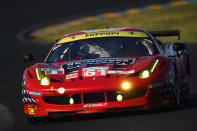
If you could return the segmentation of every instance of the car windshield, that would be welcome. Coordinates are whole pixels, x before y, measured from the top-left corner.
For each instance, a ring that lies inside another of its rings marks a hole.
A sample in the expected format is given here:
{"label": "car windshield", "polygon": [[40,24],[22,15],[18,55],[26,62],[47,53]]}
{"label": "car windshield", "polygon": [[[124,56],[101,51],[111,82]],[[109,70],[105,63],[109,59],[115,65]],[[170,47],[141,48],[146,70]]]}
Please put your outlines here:
{"label": "car windshield", "polygon": [[152,42],[146,38],[138,37],[100,37],[98,38],[93,38],[80,40],[64,43],[61,44],[56,46],[52,51],[46,61],[48,63],[53,63],[57,62],[68,61],[86,59],[104,58],[111,57],[119,57],[140,56],[147,56],[155,54]]}

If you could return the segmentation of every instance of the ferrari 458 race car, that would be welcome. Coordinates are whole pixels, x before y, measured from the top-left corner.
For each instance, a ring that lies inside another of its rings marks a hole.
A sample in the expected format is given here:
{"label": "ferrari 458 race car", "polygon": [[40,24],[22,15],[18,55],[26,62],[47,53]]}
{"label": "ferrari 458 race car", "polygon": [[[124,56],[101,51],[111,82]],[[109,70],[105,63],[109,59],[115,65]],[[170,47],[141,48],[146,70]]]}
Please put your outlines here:
{"label": "ferrari 458 race car", "polygon": [[184,44],[179,42],[168,44],[163,44],[154,37],[161,36],[178,36],[180,39],[180,34],[178,30],[164,31],[148,31],[138,28],[117,28],[115,29],[104,29],[84,31],[70,34],[64,36],[56,42],[43,63],[38,63],[28,68],[24,72],[22,86],[22,99],[24,106],[24,113],[27,118],[34,118],[44,116],[66,115],[90,113],[107,112],[117,110],[135,108],[153,109],[168,106],[176,106],[189,99],[190,91],[190,71],[189,58]]}

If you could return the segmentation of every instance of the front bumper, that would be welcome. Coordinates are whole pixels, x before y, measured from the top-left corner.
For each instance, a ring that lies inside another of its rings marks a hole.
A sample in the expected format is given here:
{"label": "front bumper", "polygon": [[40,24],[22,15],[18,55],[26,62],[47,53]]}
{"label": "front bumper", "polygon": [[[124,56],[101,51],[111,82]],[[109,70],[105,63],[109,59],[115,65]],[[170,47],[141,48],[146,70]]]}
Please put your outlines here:
{"label": "front bumper", "polygon": [[[146,93],[135,96],[136,97],[130,96],[126,96],[126,99],[121,100],[123,101],[114,100],[114,98],[110,98],[108,95],[109,92],[123,93],[125,92],[121,92],[120,88],[112,88],[100,86],[103,85],[108,85],[106,84],[100,83],[102,85],[99,85],[96,84],[94,85],[101,88],[91,88],[93,87],[86,88],[88,87],[84,88],[81,87],[80,89],[74,88],[67,89],[67,94],[61,95],[57,93],[58,88],[54,88],[53,91],[50,87],[48,88],[36,88],[40,90],[36,90],[42,93],[41,94],[37,93],[25,95],[24,96],[31,100],[31,102],[25,100],[24,103],[24,113],[31,116],[46,116],[56,113],[54,114],[59,113],[61,114],[63,112],[67,114],[82,114],[87,113],[108,112],[114,110],[118,110],[126,108],[131,108],[142,107],[146,109],[158,107],[160,107],[163,99],[165,99],[166,94],[162,95],[158,92],[166,85],[160,84],[152,84],[155,83],[160,83],[164,80],[166,80],[165,78],[161,77],[157,77],[152,74],[151,78],[145,80],[141,80],[137,77],[135,77],[129,78],[131,82],[134,85],[130,92],[135,91],[132,89],[139,89],[146,90]],[[102,93],[104,94],[103,98],[98,101],[86,101],[84,97],[84,94],[90,94],[93,93]],[[59,102],[60,103],[53,103],[53,101],[47,100],[43,97],[51,97],[62,96],[66,95],[64,100]],[[68,103],[69,98],[74,96],[75,95],[79,95],[77,99],[78,102],[71,104]],[[24,89],[26,93],[30,91],[30,89],[34,89],[33,87],[29,88],[25,87],[24,85]],[[62,87],[62,85],[55,85],[57,86],[52,86],[55,87]],[[119,84],[114,84],[114,87],[117,85],[121,85]],[[150,84],[153,85],[149,89]],[[115,78],[118,79],[113,81],[115,82],[119,79]],[[81,85],[76,85],[76,87],[80,86]],[[48,92],[48,91],[52,91],[52,92]],[[131,93],[127,93],[125,94],[129,94]],[[33,103],[32,101],[34,98]]]}
{"label": "front bumper", "polygon": [[62,113],[67,115],[91,113],[104,112],[110,112],[115,110],[119,110],[123,109],[127,107],[139,107],[148,108],[149,104],[148,100],[148,96],[147,94],[144,96],[139,98],[128,100],[118,101],[114,101],[110,102],[105,100],[104,102],[88,103],[83,103],[83,101],[79,104],[75,104],[71,105],[67,104],[50,104],[43,102],[41,96],[38,101],[39,101],[37,105],[28,104],[24,105],[24,112],[26,115],[35,116],[47,116],[53,114]]}

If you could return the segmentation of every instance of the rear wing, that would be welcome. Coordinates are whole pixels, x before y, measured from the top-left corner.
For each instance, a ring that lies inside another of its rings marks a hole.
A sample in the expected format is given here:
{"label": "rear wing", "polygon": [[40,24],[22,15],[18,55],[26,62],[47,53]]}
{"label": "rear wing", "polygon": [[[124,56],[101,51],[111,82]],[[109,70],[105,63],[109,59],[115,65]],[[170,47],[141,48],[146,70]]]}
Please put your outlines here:
{"label": "rear wing", "polygon": [[174,36],[178,36],[178,40],[180,40],[180,30],[165,30],[161,31],[150,31],[148,32],[152,34],[150,35],[154,35],[152,36],[157,37],[158,36],[159,37],[163,37]]}

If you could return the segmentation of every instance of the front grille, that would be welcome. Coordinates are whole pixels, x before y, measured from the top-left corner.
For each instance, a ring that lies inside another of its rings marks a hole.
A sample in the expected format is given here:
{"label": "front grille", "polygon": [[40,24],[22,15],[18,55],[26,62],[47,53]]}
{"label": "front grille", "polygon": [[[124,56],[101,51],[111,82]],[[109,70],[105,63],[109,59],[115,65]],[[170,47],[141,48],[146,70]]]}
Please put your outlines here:
{"label": "front grille", "polygon": [[145,96],[147,92],[147,90],[145,89],[133,89],[133,90],[126,92],[114,92],[116,91],[112,92],[107,92],[107,97],[108,101],[111,101],[109,102],[113,101],[117,101],[117,95],[120,94],[123,96],[123,100],[129,100]]}
{"label": "front grille", "polygon": [[[97,93],[83,94],[83,102],[81,99],[81,94],[73,95],[54,96],[50,96],[42,97],[42,98],[45,103],[52,104],[70,104],[69,100],[71,99],[69,98],[73,98],[74,102],[73,104],[90,103],[106,102],[105,101],[105,97],[104,92],[102,93]],[[107,97],[107,101],[111,102],[116,101],[117,101],[117,95],[122,95],[123,101],[125,100],[129,100],[145,96],[147,92],[147,90],[145,89],[133,89],[130,91],[124,91],[126,92],[120,91],[116,91],[106,92]]]}
{"label": "front grille", "polygon": [[95,93],[91,94],[83,94],[84,102],[85,103],[91,103],[104,102],[105,100],[104,93]]}
{"label": "front grille", "polygon": [[50,96],[42,97],[42,98],[45,103],[52,104],[71,104],[69,102],[70,98],[73,98],[74,102],[74,104],[80,104],[81,102],[81,95],[79,94],[75,95],[70,95],[56,96]]}

